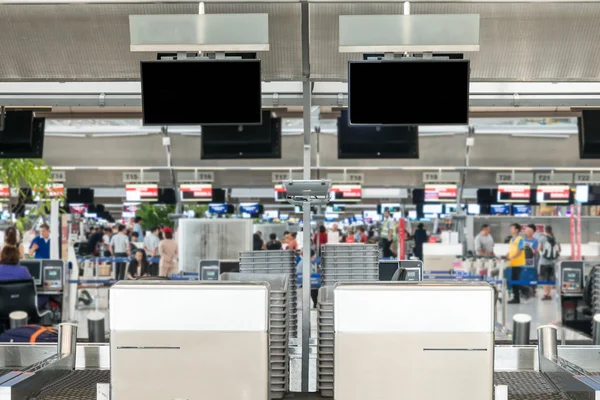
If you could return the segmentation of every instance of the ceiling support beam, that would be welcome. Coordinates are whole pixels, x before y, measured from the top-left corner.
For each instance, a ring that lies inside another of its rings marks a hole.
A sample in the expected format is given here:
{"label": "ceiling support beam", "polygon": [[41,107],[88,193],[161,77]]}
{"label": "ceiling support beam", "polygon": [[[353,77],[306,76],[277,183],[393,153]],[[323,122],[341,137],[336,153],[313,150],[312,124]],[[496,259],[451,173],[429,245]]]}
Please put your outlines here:
{"label": "ceiling support beam", "polygon": [[[140,82],[81,82],[59,83],[35,82],[0,82],[0,105],[16,107],[83,107],[110,108],[141,107]],[[600,82],[547,83],[529,82],[471,82],[470,104],[472,108],[483,108],[487,110],[497,108],[517,110],[528,107],[543,107],[547,113],[548,108],[563,112],[571,108],[600,107]],[[263,107],[304,107],[302,82],[264,82],[262,100]],[[347,84],[342,82],[312,82],[312,106],[331,107],[347,106]]]}

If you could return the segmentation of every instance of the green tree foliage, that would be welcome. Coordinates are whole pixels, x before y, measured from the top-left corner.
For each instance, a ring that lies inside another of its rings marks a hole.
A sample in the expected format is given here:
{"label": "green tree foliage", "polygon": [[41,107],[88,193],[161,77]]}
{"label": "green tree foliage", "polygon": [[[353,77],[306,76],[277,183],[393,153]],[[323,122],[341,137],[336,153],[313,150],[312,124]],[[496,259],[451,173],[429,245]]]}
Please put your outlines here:
{"label": "green tree foliage", "polygon": [[[50,195],[50,189],[53,182],[52,169],[40,159],[0,159],[0,182],[5,185],[8,185],[11,191],[11,195],[9,203],[9,209],[12,214],[19,203],[19,199],[25,198],[25,189],[29,188],[35,189],[36,197],[39,197],[39,206],[32,211],[30,216],[46,215],[49,211],[52,198]],[[22,231],[25,229],[25,219],[22,218],[17,221],[18,228]],[[19,196],[12,196],[17,192]],[[64,196],[58,200],[64,200]]]}
{"label": "green tree foliage", "polygon": [[168,218],[168,215],[175,213],[175,206],[171,205],[164,205],[157,206],[150,204],[143,204],[140,209],[136,212],[136,216],[142,218],[142,227],[145,231],[149,230],[154,227],[161,225],[167,226],[172,228],[174,226],[174,222]]}

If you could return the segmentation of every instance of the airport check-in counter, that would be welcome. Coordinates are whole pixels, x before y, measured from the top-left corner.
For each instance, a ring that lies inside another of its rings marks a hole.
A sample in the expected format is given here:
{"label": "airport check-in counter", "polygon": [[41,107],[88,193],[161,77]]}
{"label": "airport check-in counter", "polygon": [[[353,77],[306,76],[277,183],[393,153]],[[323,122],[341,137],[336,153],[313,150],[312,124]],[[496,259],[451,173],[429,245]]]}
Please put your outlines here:
{"label": "airport check-in counter", "polygon": [[[148,281],[124,281],[116,284],[110,289],[111,367],[111,400],[143,399],[148,400],[180,399],[193,400],[209,399],[232,400],[266,400],[269,394],[268,284],[179,281],[168,282]],[[139,379],[144,376],[155,378]]]}
{"label": "airport check-in counter", "polygon": [[69,318],[67,310],[69,287],[67,283],[69,272],[67,263],[63,260],[43,259],[28,259],[26,260],[20,260],[19,264],[27,268],[35,282],[38,301],[41,307],[47,301],[43,300],[40,302],[41,296],[55,300],[57,304],[60,304],[60,315],[56,315],[52,322],[56,323],[67,320]]}
{"label": "airport check-in counter", "polygon": [[335,365],[334,378],[335,400],[384,400],[392,398],[461,400],[491,400],[493,396],[494,342],[494,290],[487,284],[437,284],[411,283],[338,284],[334,291],[334,339]]}

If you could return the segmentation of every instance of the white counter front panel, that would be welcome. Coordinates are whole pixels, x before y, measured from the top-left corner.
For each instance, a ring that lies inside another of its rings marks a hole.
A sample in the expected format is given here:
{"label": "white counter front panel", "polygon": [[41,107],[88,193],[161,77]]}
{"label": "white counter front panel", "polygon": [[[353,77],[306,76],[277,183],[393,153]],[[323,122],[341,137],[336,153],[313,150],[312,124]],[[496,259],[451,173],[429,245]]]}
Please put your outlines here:
{"label": "white counter front panel", "polygon": [[354,333],[384,333],[395,332],[400,333],[471,332],[476,333],[493,332],[494,317],[493,308],[493,289],[486,285],[468,285],[464,284],[454,285],[432,284],[375,284],[371,285],[341,285],[334,290],[335,323],[335,332]]}

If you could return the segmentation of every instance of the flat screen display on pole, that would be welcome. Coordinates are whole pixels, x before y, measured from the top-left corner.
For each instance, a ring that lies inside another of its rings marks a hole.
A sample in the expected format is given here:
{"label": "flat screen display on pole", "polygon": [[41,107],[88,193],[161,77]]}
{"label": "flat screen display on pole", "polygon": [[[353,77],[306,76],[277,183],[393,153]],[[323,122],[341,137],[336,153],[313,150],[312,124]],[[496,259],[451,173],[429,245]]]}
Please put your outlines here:
{"label": "flat screen display on pole", "polygon": [[141,85],[143,125],[207,125],[212,124],[225,125],[260,124],[262,115],[261,68],[260,60],[165,60],[161,61],[141,61]]}
{"label": "flat screen display on pole", "polygon": [[408,59],[403,60],[349,61],[348,86],[349,123],[365,125],[468,125],[469,107],[469,91],[470,65],[469,60],[440,60]]}

